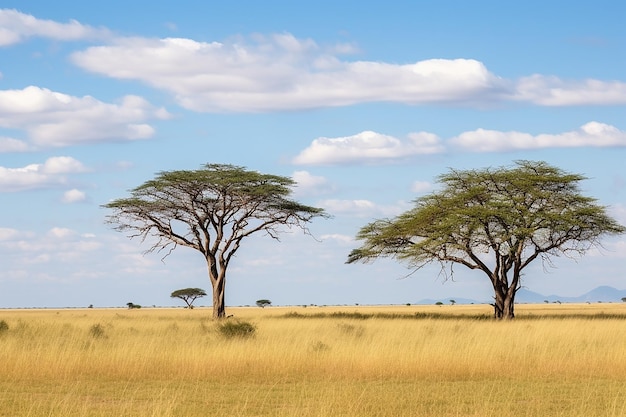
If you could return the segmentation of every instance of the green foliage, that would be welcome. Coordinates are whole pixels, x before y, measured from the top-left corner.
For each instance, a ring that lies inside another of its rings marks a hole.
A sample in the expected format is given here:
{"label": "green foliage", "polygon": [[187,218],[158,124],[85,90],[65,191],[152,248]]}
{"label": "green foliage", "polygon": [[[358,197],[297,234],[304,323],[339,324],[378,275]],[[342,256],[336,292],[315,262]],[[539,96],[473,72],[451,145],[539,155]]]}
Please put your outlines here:
{"label": "green foliage", "polygon": [[257,306],[263,308],[271,305],[271,301],[267,299],[259,299],[261,300],[257,300],[256,303]]}
{"label": "green foliage", "polygon": [[459,264],[468,268],[482,271],[491,281],[495,295],[494,314],[496,318],[513,318],[514,294],[521,286],[520,281],[523,269],[538,258],[549,263],[550,257],[562,255],[583,255],[591,247],[600,245],[599,239],[604,235],[625,233],[626,228],[607,215],[605,207],[596,204],[595,199],[581,195],[577,184],[586,178],[580,175],[567,173],[544,162],[517,161],[516,166],[463,171],[453,170],[437,178],[442,186],[441,190],[415,200],[415,207],[394,219],[380,219],[366,225],[358,233],[356,238],[364,243],[349,254],[347,263],[372,261],[381,257],[391,257],[407,263],[410,268],[418,269],[432,262],[439,263],[444,276],[454,270],[445,266]]}
{"label": "green foliage", "polygon": [[130,302],[126,304],[129,310],[130,309],[140,309],[141,307],[141,305],[135,304],[131,302]]}
{"label": "green foliage", "polygon": [[106,219],[117,230],[146,241],[154,242],[145,252],[161,252],[168,256],[177,246],[185,246],[199,251],[211,267],[209,273],[214,293],[213,314],[215,318],[225,317],[224,295],[226,271],[231,259],[240,247],[242,240],[260,231],[276,239],[284,227],[298,227],[307,232],[306,224],[315,217],[326,217],[324,209],[303,205],[289,198],[295,183],[291,178],[251,171],[238,166],[223,164],[207,164],[196,170],[181,170],[160,172],[152,179],[132,190],[130,197],[115,200],[103,206],[113,211]]}
{"label": "green foliage", "polygon": [[232,320],[226,320],[220,321],[217,325],[217,329],[220,335],[228,339],[237,338],[250,338],[255,336],[256,330],[256,326],[251,323],[246,321]]}
{"label": "green foliage", "polygon": [[183,289],[179,289],[171,293],[171,298],[179,298],[183,300],[187,304],[187,308],[193,309],[193,302],[198,298],[203,297],[207,295],[203,289],[197,288],[187,288]]}

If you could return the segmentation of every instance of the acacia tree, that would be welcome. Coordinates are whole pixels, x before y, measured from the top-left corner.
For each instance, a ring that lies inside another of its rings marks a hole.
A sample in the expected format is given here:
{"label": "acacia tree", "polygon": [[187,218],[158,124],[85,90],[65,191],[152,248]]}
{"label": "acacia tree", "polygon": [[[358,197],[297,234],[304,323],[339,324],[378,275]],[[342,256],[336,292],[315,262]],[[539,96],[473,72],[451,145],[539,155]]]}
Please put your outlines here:
{"label": "acacia tree", "polygon": [[181,289],[171,292],[171,298],[179,298],[183,300],[187,305],[188,309],[193,309],[193,302],[198,298],[206,296],[207,294],[203,289],[197,288],[184,288],[186,289]]}
{"label": "acacia tree", "polygon": [[130,238],[139,237],[142,242],[149,242],[150,246],[144,253],[164,251],[166,257],[179,245],[192,248],[200,252],[205,258],[213,293],[213,318],[225,318],[225,289],[227,269],[233,256],[240,247],[242,240],[258,232],[263,232],[277,240],[282,227],[297,227],[308,233],[306,224],[316,216],[327,216],[322,209],[303,205],[289,198],[295,183],[291,178],[265,174],[247,170],[242,167],[222,164],[207,164],[196,170],[161,171],[152,179],[130,191],[131,196],[109,202],[104,207],[112,210],[113,214],[107,216],[107,222],[113,225],[115,230],[128,233]]}
{"label": "acacia tree", "polygon": [[358,232],[357,239],[363,241],[363,245],[350,253],[346,263],[367,262],[382,257],[390,257],[403,261],[416,270],[433,262],[439,263],[444,276],[448,277],[447,266],[453,275],[453,265],[459,264],[471,269],[481,271],[489,278],[494,290],[494,317],[500,319],[514,319],[514,304],[516,292],[521,288],[522,271],[533,261],[540,258],[549,265],[552,256],[581,256],[592,247],[601,245],[599,239],[603,235],[625,233],[626,228],[607,215],[604,207],[596,204],[594,199],[582,195],[577,184],[586,177],[565,172],[544,162],[517,161],[515,167],[464,171],[452,170],[438,177],[441,190],[417,199],[414,208],[393,219],[379,219],[365,226]]}

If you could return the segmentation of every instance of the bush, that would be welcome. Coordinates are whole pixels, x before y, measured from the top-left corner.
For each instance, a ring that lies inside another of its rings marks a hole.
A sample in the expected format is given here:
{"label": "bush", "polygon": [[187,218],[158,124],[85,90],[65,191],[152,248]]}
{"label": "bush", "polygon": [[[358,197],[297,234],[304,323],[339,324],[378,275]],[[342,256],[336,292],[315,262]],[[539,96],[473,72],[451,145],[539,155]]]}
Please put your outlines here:
{"label": "bush", "polygon": [[256,331],[256,327],[252,324],[248,322],[244,321],[232,320],[226,320],[219,323],[217,327],[218,331],[223,337],[231,339],[232,338],[249,338],[254,336]]}
{"label": "bush", "polygon": [[9,329],[9,327],[6,321],[2,320],[0,322],[0,334],[7,332]]}
{"label": "bush", "polygon": [[92,326],[91,327],[89,331],[90,335],[95,338],[106,338],[105,331],[104,327],[100,324],[96,324]]}

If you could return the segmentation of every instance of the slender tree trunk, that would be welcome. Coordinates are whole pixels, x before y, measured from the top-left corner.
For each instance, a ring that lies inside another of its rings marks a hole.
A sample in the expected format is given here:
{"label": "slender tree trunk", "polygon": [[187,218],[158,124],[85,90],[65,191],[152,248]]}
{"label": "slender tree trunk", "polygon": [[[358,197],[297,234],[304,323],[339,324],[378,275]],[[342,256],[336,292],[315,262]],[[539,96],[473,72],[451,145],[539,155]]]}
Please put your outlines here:
{"label": "slender tree trunk", "polygon": [[218,269],[215,260],[208,258],[207,263],[209,273],[209,277],[212,285],[213,312],[212,317],[215,319],[221,319],[226,317],[225,310],[225,290],[226,276],[224,268],[220,272]]}
{"label": "slender tree trunk", "polygon": [[221,277],[213,284],[213,319],[220,319],[225,318],[225,277]]}

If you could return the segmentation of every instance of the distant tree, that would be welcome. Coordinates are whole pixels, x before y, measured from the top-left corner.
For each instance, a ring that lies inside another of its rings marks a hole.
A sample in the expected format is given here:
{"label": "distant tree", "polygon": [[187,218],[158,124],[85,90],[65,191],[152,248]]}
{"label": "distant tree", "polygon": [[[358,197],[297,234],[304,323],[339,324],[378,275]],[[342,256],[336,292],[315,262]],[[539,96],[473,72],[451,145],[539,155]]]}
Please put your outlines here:
{"label": "distant tree", "polygon": [[364,242],[361,247],[350,252],[347,263],[371,261],[381,257],[392,257],[408,263],[409,267],[416,269],[433,262],[440,263],[442,273],[446,276],[448,264],[453,275],[453,265],[459,264],[471,269],[481,271],[489,278],[494,290],[494,317],[500,319],[513,319],[515,295],[521,287],[522,271],[537,258],[549,264],[552,257],[562,255],[583,255],[590,247],[600,246],[599,239],[604,235],[625,233],[626,228],[607,215],[604,207],[597,204],[594,199],[582,195],[577,184],[586,177],[565,172],[544,162],[518,161],[515,167],[464,171],[452,170],[438,178],[442,186],[441,190],[417,199],[415,207],[394,219],[376,220],[361,229],[356,238]]}
{"label": "distant tree", "polygon": [[626,297],[624,297],[622,298],[621,299],[622,302],[626,302]]}
{"label": "distant tree", "polygon": [[198,298],[203,297],[207,295],[203,289],[197,288],[187,288],[183,289],[179,289],[171,293],[171,298],[178,298],[183,300],[187,304],[187,308],[193,309],[193,302]]}
{"label": "distant tree", "polygon": [[456,301],[454,299],[450,299],[452,300],[449,300],[452,305],[456,304]]}
{"label": "distant tree", "polygon": [[277,240],[282,227],[297,227],[307,232],[306,224],[315,217],[326,216],[323,209],[303,205],[289,198],[295,183],[291,178],[250,171],[238,166],[218,164],[207,164],[197,170],[165,171],[131,191],[131,197],[115,200],[103,206],[114,211],[107,218],[107,222],[114,225],[115,230],[129,233],[129,237],[139,237],[142,242],[155,238],[145,253],[165,251],[165,258],[179,245],[193,248],[202,254],[206,262],[213,293],[213,318],[225,318],[225,292],[227,267],[244,239],[256,233],[263,233]]}
{"label": "distant tree", "polygon": [[435,304],[439,306],[443,305],[444,303],[440,301],[437,301]]}
{"label": "distant tree", "polygon": [[271,301],[266,299],[259,299],[261,300],[257,300],[256,303],[257,306],[263,308],[267,306],[271,305]]}
{"label": "distant tree", "polygon": [[129,309],[140,309],[141,307],[141,305],[138,305],[131,302],[129,302],[126,304]]}

